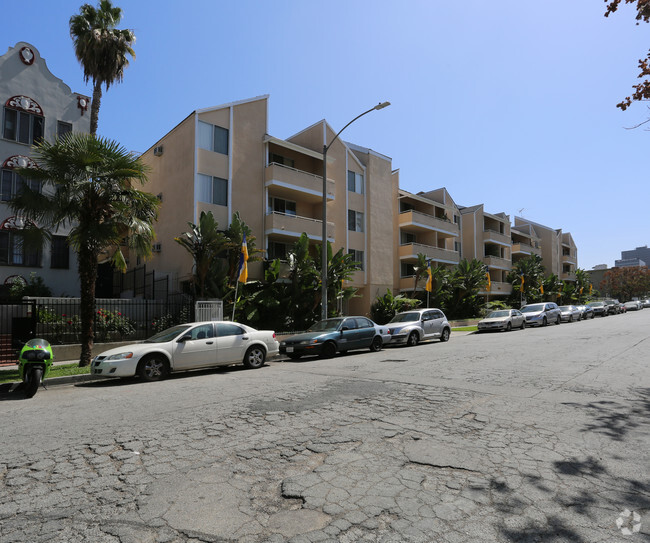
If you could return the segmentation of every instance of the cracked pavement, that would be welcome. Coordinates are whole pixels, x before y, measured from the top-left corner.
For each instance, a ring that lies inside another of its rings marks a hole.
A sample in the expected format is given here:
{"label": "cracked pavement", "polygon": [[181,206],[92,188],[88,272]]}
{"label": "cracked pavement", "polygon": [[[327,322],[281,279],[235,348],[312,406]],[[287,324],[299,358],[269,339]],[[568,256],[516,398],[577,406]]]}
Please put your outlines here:
{"label": "cracked pavement", "polygon": [[[109,381],[41,390],[31,401],[2,396],[3,435],[0,462],[0,541],[9,542],[292,542],[562,542],[597,543],[650,541],[650,379],[648,365],[650,310],[636,313],[511,333],[452,335],[450,342],[384,349],[378,353],[357,352],[327,360],[271,360],[262,370],[222,369],[175,376],[165,382]],[[634,516],[620,516],[625,509],[639,514],[642,525],[633,533]],[[620,517],[631,533],[627,536],[616,523]]]}

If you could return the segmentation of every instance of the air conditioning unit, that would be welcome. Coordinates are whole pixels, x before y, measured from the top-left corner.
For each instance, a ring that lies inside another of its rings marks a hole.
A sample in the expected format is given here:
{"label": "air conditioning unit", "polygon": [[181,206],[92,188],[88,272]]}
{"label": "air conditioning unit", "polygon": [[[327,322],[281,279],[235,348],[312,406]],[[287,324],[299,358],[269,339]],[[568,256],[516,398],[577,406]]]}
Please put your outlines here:
{"label": "air conditioning unit", "polygon": [[152,251],[156,253],[160,253],[161,251],[161,243],[156,243],[152,245]]}
{"label": "air conditioning unit", "polygon": [[161,145],[155,147],[153,152],[154,154],[154,156],[161,156],[163,153],[163,146]]}
{"label": "air conditioning unit", "polygon": [[163,201],[163,193],[161,192],[156,195],[157,199],[161,202]]}

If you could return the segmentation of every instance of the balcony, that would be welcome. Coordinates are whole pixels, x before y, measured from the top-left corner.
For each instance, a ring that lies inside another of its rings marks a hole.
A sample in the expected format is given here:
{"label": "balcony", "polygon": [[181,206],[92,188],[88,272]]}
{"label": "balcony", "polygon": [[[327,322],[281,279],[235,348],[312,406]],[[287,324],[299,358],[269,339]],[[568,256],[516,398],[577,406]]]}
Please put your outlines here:
{"label": "balcony", "polygon": [[[311,173],[274,163],[270,163],[265,170],[265,186],[269,188],[273,187],[273,195],[289,199],[303,201],[311,203],[317,203],[322,201],[322,177]],[[335,184],[333,180],[328,179],[327,184],[327,194],[328,200],[334,200],[335,190]]]}
{"label": "balcony", "polygon": [[482,289],[479,294],[486,295],[508,295],[512,293],[512,284],[505,282],[498,282],[492,281],[490,291],[487,291],[487,288]]}
{"label": "balcony", "polygon": [[[311,240],[322,240],[322,221],[318,219],[285,214],[283,213],[274,212],[266,215],[266,222],[265,235],[269,236],[272,235],[277,239],[286,239],[294,242],[304,231]],[[331,222],[327,222],[327,232],[328,240],[333,242],[335,234],[335,225]]]}
{"label": "balcony", "polygon": [[560,275],[560,279],[564,281],[576,281],[576,276],[575,272],[562,272]]}
{"label": "balcony", "polygon": [[458,264],[460,260],[460,256],[458,252],[416,243],[408,243],[399,246],[399,256],[400,260],[417,259],[417,254],[421,253],[425,254],[427,258],[437,262],[451,264]]}
{"label": "balcony", "polygon": [[514,243],[512,246],[512,255],[529,255],[533,254],[541,256],[541,249],[528,244],[522,243]]}
{"label": "balcony", "polygon": [[512,242],[511,237],[494,230],[488,229],[484,229],[484,242],[490,242],[495,243],[501,245],[511,246]]}
{"label": "balcony", "polygon": [[573,256],[569,255],[562,255],[562,263],[565,264],[571,264],[575,266],[577,266],[577,258]]}
{"label": "balcony", "polygon": [[435,231],[440,233],[447,237],[455,237],[459,236],[459,226],[447,220],[437,218],[431,215],[416,211],[411,210],[400,213],[399,218],[399,228],[406,227],[410,230],[423,231]]}
{"label": "balcony", "polygon": [[488,267],[497,269],[508,270],[512,269],[512,264],[510,260],[498,257],[492,256],[484,256],[483,261]]}

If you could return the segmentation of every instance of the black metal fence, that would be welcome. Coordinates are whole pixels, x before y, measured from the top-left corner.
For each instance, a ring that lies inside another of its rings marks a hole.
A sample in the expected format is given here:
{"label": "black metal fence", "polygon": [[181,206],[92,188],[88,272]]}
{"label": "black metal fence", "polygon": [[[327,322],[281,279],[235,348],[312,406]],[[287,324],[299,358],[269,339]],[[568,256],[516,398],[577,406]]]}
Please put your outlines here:
{"label": "black metal fence", "polygon": [[129,270],[124,273],[116,270],[113,272],[112,287],[112,296],[118,298],[125,292],[131,293],[133,297],[143,298],[149,300],[166,300],[168,296],[170,288],[168,275],[156,278],[155,271],[147,272],[146,265]]}
{"label": "black metal fence", "polygon": [[[95,307],[95,342],[104,342],[146,339],[155,333],[180,322],[190,322],[194,320],[194,301],[188,296],[181,294],[170,296],[165,300],[121,299],[97,299]],[[25,298],[24,302],[32,305],[25,316],[33,318],[35,323],[34,336],[44,338],[52,344],[74,344],[80,342],[80,298]]]}

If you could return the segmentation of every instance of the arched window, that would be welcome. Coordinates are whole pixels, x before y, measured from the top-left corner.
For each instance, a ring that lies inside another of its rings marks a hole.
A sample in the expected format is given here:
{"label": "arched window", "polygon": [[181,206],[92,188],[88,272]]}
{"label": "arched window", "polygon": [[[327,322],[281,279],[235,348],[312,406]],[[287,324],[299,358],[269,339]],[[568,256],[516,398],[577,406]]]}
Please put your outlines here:
{"label": "arched window", "polygon": [[15,141],[26,144],[32,144],[36,143],[44,137],[44,120],[43,111],[39,104],[34,100],[25,96],[20,95],[9,98],[5,104],[4,110],[3,127],[3,138],[9,140]]}
{"label": "arched window", "polygon": [[21,231],[25,226],[25,221],[18,217],[9,217],[0,224],[0,265],[26,266],[37,267],[41,265],[41,249],[27,246],[23,238]]}
{"label": "arched window", "polygon": [[9,201],[22,192],[25,185],[29,186],[33,190],[40,192],[42,188],[40,181],[25,180],[13,170],[18,167],[36,167],[34,161],[28,157],[20,155],[15,155],[5,160],[2,166],[0,181],[0,201]]}

